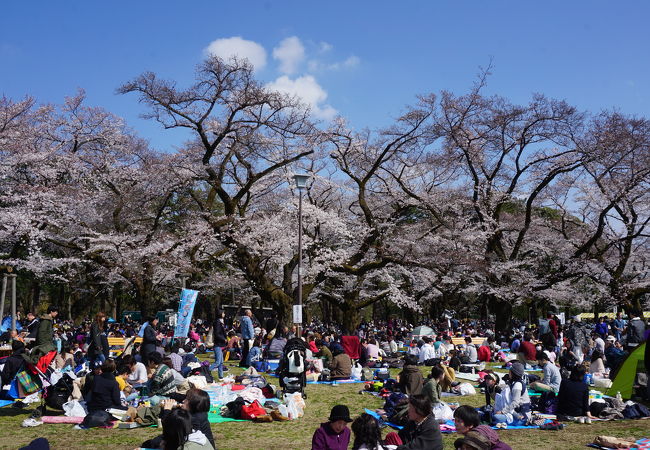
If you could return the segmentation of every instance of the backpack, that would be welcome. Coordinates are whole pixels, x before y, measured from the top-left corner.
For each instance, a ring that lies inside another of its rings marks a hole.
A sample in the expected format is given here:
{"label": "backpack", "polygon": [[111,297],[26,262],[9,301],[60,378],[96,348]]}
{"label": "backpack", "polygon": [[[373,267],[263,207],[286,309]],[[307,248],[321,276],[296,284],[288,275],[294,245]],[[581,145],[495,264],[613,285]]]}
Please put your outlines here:
{"label": "backpack", "polygon": [[50,407],[57,410],[63,410],[63,404],[67,403],[73,391],[73,380],[65,373],[56,384],[47,387],[45,391],[45,404]]}

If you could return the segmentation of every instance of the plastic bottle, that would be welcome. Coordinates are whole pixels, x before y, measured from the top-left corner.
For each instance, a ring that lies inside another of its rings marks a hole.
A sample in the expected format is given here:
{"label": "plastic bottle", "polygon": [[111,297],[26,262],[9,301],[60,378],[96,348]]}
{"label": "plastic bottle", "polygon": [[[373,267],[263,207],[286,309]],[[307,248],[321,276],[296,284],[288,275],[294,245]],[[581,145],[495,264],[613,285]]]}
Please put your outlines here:
{"label": "plastic bottle", "polygon": [[620,391],[618,391],[616,395],[616,399],[620,401],[622,401],[622,397]]}

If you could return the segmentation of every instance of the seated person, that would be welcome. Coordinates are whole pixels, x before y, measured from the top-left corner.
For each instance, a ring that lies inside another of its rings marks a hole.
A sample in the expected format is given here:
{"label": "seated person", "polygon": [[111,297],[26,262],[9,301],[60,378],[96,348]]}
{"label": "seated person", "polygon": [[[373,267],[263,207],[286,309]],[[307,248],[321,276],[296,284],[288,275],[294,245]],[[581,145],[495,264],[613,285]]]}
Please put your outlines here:
{"label": "seated person", "polygon": [[[204,390],[193,388],[188,390],[184,401],[179,406],[175,400],[170,399],[164,400],[159,407],[150,408],[149,414],[153,417],[157,416],[163,419],[172,411],[174,407],[179,407],[189,412],[191,416],[192,429],[202,432],[214,448],[216,448],[213,435],[208,418],[208,414],[210,407],[210,399],[208,394]],[[160,448],[164,437],[161,435],[152,439],[145,441],[142,445],[143,448]]]}
{"label": "seated person", "polygon": [[[23,366],[25,350],[25,346],[23,342],[16,340],[12,341],[12,355],[6,358],[1,374],[0,372],[1,380],[0,389],[6,385],[9,385]],[[4,391],[0,394],[0,399],[11,399]]]}
{"label": "seated person", "polygon": [[116,368],[114,360],[108,357],[101,365],[101,374],[94,377],[92,384],[92,388],[90,398],[87,404],[87,408],[89,413],[94,411],[105,410],[109,408],[127,409],[121,405],[120,391],[117,382],[113,373]]}
{"label": "seated person", "polygon": [[420,370],[417,364],[418,362],[418,356],[408,354],[404,356],[405,363],[402,370],[398,376],[398,387],[402,393],[409,395],[419,394],[422,390],[424,383],[424,379]]}
{"label": "seated person", "polygon": [[249,352],[249,360],[251,364],[254,362],[262,360],[262,355],[261,340],[258,336],[254,341],[252,346]]}
{"label": "seated person", "polygon": [[523,341],[520,345],[517,354],[517,358],[524,366],[527,364],[533,365],[536,363],[537,351],[535,345],[531,342],[533,338],[532,334],[526,333]]}
{"label": "seated person", "polygon": [[454,383],[456,379],[455,374],[455,370],[449,366],[441,363],[440,367],[442,368],[444,375],[442,380],[440,383],[441,388],[443,392],[450,392],[452,383]]}
{"label": "seated person", "polygon": [[381,439],[381,431],[377,419],[366,413],[362,413],[351,425],[352,432],[354,433],[353,450],[392,450],[402,443],[400,438],[393,432],[388,434],[386,442]]}
{"label": "seated person", "polygon": [[153,396],[168,396],[168,395],[176,392],[176,386],[174,376],[171,369],[166,365],[162,363],[162,355],[155,350],[148,355],[149,367],[147,368],[153,372],[148,383],[148,395]]}
{"label": "seated person", "polygon": [[530,388],[538,392],[549,392],[558,393],[561,381],[562,380],[559,368],[554,364],[549,361],[549,357],[547,353],[543,351],[538,351],[537,356],[537,363],[542,369],[543,373],[543,377],[542,381],[538,381],[531,383]]}
{"label": "seated person", "polygon": [[[605,354],[606,359],[605,363],[606,367],[615,372],[618,368],[627,355],[619,341],[616,341],[614,337],[611,336],[606,339]],[[614,377],[611,374],[610,372],[610,377]]]}
{"label": "seated person", "polygon": [[332,362],[333,357],[332,353],[323,340],[316,340],[316,345],[318,350],[317,356],[323,360],[323,364],[326,368],[329,364],[331,360]]}
{"label": "seated person", "polygon": [[530,398],[527,391],[528,379],[525,373],[523,364],[515,360],[510,368],[509,377],[505,387],[502,392],[496,395],[495,400],[495,409],[494,418],[497,423],[505,423],[509,425],[519,425],[525,423],[530,416],[531,408]]}
{"label": "seated person", "polygon": [[589,373],[594,374],[601,376],[605,375],[605,367],[603,359],[603,354],[598,350],[594,350],[591,357],[591,361],[589,371]]}
{"label": "seated person", "polygon": [[572,369],[571,373],[568,379],[563,379],[561,383],[558,396],[557,411],[558,416],[580,417],[584,416],[591,417],[589,410],[589,386],[584,382],[585,368],[581,364]]}
{"label": "seated person", "polygon": [[162,419],[163,431],[162,440],[164,444],[161,448],[167,449],[190,450],[215,450],[203,432],[193,429],[191,414],[186,410],[182,408],[174,408]]}
{"label": "seated person", "polygon": [[175,385],[178,386],[182,384],[186,381],[186,378],[173,368],[173,363],[170,357],[163,357],[162,363],[169,367],[170,370],[173,375]]}
{"label": "seated person", "polygon": [[340,345],[332,345],[333,349],[332,350],[333,357],[332,361],[329,366],[330,372],[330,379],[334,380],[339,379],[348,379],[351,377],[352,363],[350,357],[348,356]]}
{"label": "seated person", "polygon": [[332,408],[328,422],[322,423],[320,427],[314,432],[312,439],[312,450],[347,450],[349,444],[351,433],[347,425],[351,420],[348,407],[344,405],[337,405]]}
{"label": "seated person", "polygon": [[[461,405],[454,412],[454,423],[456,428],[456,432],[465,436],[472,432],[478,433],[484,437],[489,444],[486,448],[492,450],[512,450],[511,447],[500,440],[498,433],[489,426],[480,424],[480,416],[476,409],[467,405]],[[458,446],[458,439],[455,443],[455,448],[463,448]]]}
{"label": "seated person", "polygon": [[397,450],[425,450],[443,450],[443,444],[442,437],[439,426],[432,412],[432,405],[427,397],[421,394],[409,396],[408,416],[409,420],[406,426],[398,432],[399,436],[404,444],[397,447]]}
{"label": "seated person", "polygon": [[464,364],[474,364],[478,362],[478,355],[476,347],[472,342],[472,338],[470,336],[466,336],[464,340],[465,340],[465,347],[461,359]]}
{"label": "seated person", "polygon": [[[129,367],[122,363],[121,365],[116,368],[116,374],[115,378],[118,385],[119,390],[124,392],[126,388],[129,387],[130,389],[130,384],[128,382],[128,376],[130,375],[130,371]],[[129,388],[129,393],[125,392],[126,396],[131,392]]]}
{"label": "seated person", "polygon": [[269,358],[277,359],[282,357],[284,348],[286,346],[287,340],[285,335],[283,331],[279,330],[274,336],[270,343],[268,347],[268,352]]}
{"label": "seated person", "polygon": [[74,356],[71,352],[70,348],[70,344],[65,340],[62,344],[61,352],[58,353],[54,360],[55,368],[58,369],[64,369],[65,367],[69,367],[74,370],[75,365]]}
{"label": "seated person", "polygon": [[122,359],[123,364],[127,366],[131,370],[129,375],[126,380],[133,386],[140,386],[148,381],[148,376],[147,369],[143,363],[136,361],[134,355],[127,355]]}
{"label": "seated person", "polygon": [[425,384],[422,389],[422,394],[426,396],[431,402],[433,406],[434,405],[441,402],[442,389],[441,384],[442,380],[444,379],[445,373],[441,366],[433,366]]}
{"label": "seated person", "polygon": [[462,364],[460,357],[458,355],[458,351],[454,349],[450,350],[449,351],[449,367],[455,371],[456,372],[458,372],[460,367]]}

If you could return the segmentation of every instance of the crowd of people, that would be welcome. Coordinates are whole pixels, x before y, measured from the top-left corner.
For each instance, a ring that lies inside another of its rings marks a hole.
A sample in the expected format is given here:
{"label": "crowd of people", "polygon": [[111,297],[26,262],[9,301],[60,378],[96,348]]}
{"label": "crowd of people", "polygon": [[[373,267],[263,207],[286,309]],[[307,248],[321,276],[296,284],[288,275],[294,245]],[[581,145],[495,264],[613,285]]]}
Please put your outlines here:
{"label": "crowd of people", "polygon": [[[407,422],[399,433],[391,433],[382,440],[377,419],[365,413],[352,422],[347,406],[337,405],[326,422],[313,435],[313,449],[344,449],[353,441],[353,449],[407,449],[442,448],[441,433],[433,410],[445,392],[455,392],[457,371],[485,362],[507,360],[508,373],[502,381],[497,374],[487,370],[483,377],[486,405],[480,410],[461,406],[453,412],[457,431],[465,436],[456,442],[456,448],[508,448],[485,422],[506,426],[528,423],[532,409],[529,389],[556,400],[558,416],[592,418],[588,403],[589,379],[607,377],[616,372],[626,355],[647,339],[650,331],[639,314],[625,320],[620,312],[611,320],[602,317],[594,323],[584,322],[576,317],[564,323],[553,313],[537,324],[515,321],[509,334],[495,333],[490,322],[450,319],[425,322],[432,330],[425,336],[413,336],[414,327],[400,319],[362,322],[353,333],[345,332],[336,324],[324,324],[315,319],[301,329],[285,326],[272,319],[258,320],[250,309],[227,324],[224,312],[217,309],[213,321],[193,320],[187,338],[175,339],[173,327],[153,316],[140,323],[130,320],[114,323],[102,312],[78,324],[59,320],[57,307],[51,307],[40,318],[29,312],[20,323],[20,331],[7,331],[0,339],[11,342],[12,355],[6,359],[1,374],[3,387],[12,380],[24,362],[47,368],[64,370],[85,365],[89,368],[79,387],[90,414],[112,408],[127,410],[139,394],[145,393],[156,410],[145,412],[161,419],[164,433],[156,440],[145,443],[152,448],[214,448],[214,440],[205,414],[209,405],[205,392],[190,388],[185,377],[201,366],[196,354],[211,346],[215,361],[213,368],[220,380],[226,371],[225,361],[238,359],[240,367],[248,367],[260,361],[280,358],[288,341],[297,337],[305,340],[310,377],[331,380],[351,378],[354,367],[369,368],[381,367],[398,358],[403,361],[395,389],[408,396]],[[133,338],[140,335],[142,341],[117,358],[112,358],[109,337]],[[526,372],[534,367],[542,370],[542,376],[535,378]],[[431,367],[428,377],[424,378],[420,369],[422,365]],[[504,352],[517,357],[504,359]]]}

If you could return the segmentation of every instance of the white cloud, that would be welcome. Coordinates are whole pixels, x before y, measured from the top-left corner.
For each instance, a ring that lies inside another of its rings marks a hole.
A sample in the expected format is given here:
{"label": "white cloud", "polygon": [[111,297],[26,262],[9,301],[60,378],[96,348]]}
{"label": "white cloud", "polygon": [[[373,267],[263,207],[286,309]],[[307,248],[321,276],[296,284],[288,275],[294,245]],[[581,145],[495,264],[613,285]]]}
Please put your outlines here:
{"label": "white cloud", "polygon": [[287,38],[280,42],[279,46],[273,49],[273,58],[280,61],[280,71],[287,74],[291,74],[295,73],[300,63],[304,60],[305,54],[305,49],[298,37],[294,36]]}
{"label": "white cloud", "polygon": [[310,60],[308,64],[308,68],[310,72],[329,71],[336,71],[344,69],[352,69],[360,64],[360,58],[353,55],[342,61],[331,63],[325,63],[319,60]]}
{"label": "white cloud", "polygon": [[205,48],[205,53],[217,56],[225,60],[229,60],[233,57],[244,58],[248,59],[253,66],[255,71],[261,70],[266,64],[266,50],[259,44],[254,41],[246,40],[238,36],[234,37],[224,38],[213,41]]}
{"label": "white cloud", "polygon": [[329,51],[332,50],[333,46],[330,44],[326,42],[323,41],[319,43],[319,52],[324,53]]}
{"label": "white cloud", "polygon": [[313,76],[309,75],[299,77],[294,80],[285,75],[283,75],[271,83],[267,84],[267,88],[283,93],[298,97],[303,102],[310,107],[314,116],[327,120],[331,120],[336,116],[337,112],[334,108],[329,105],[324,103],[327,98],[327,92],[321,87]]}

